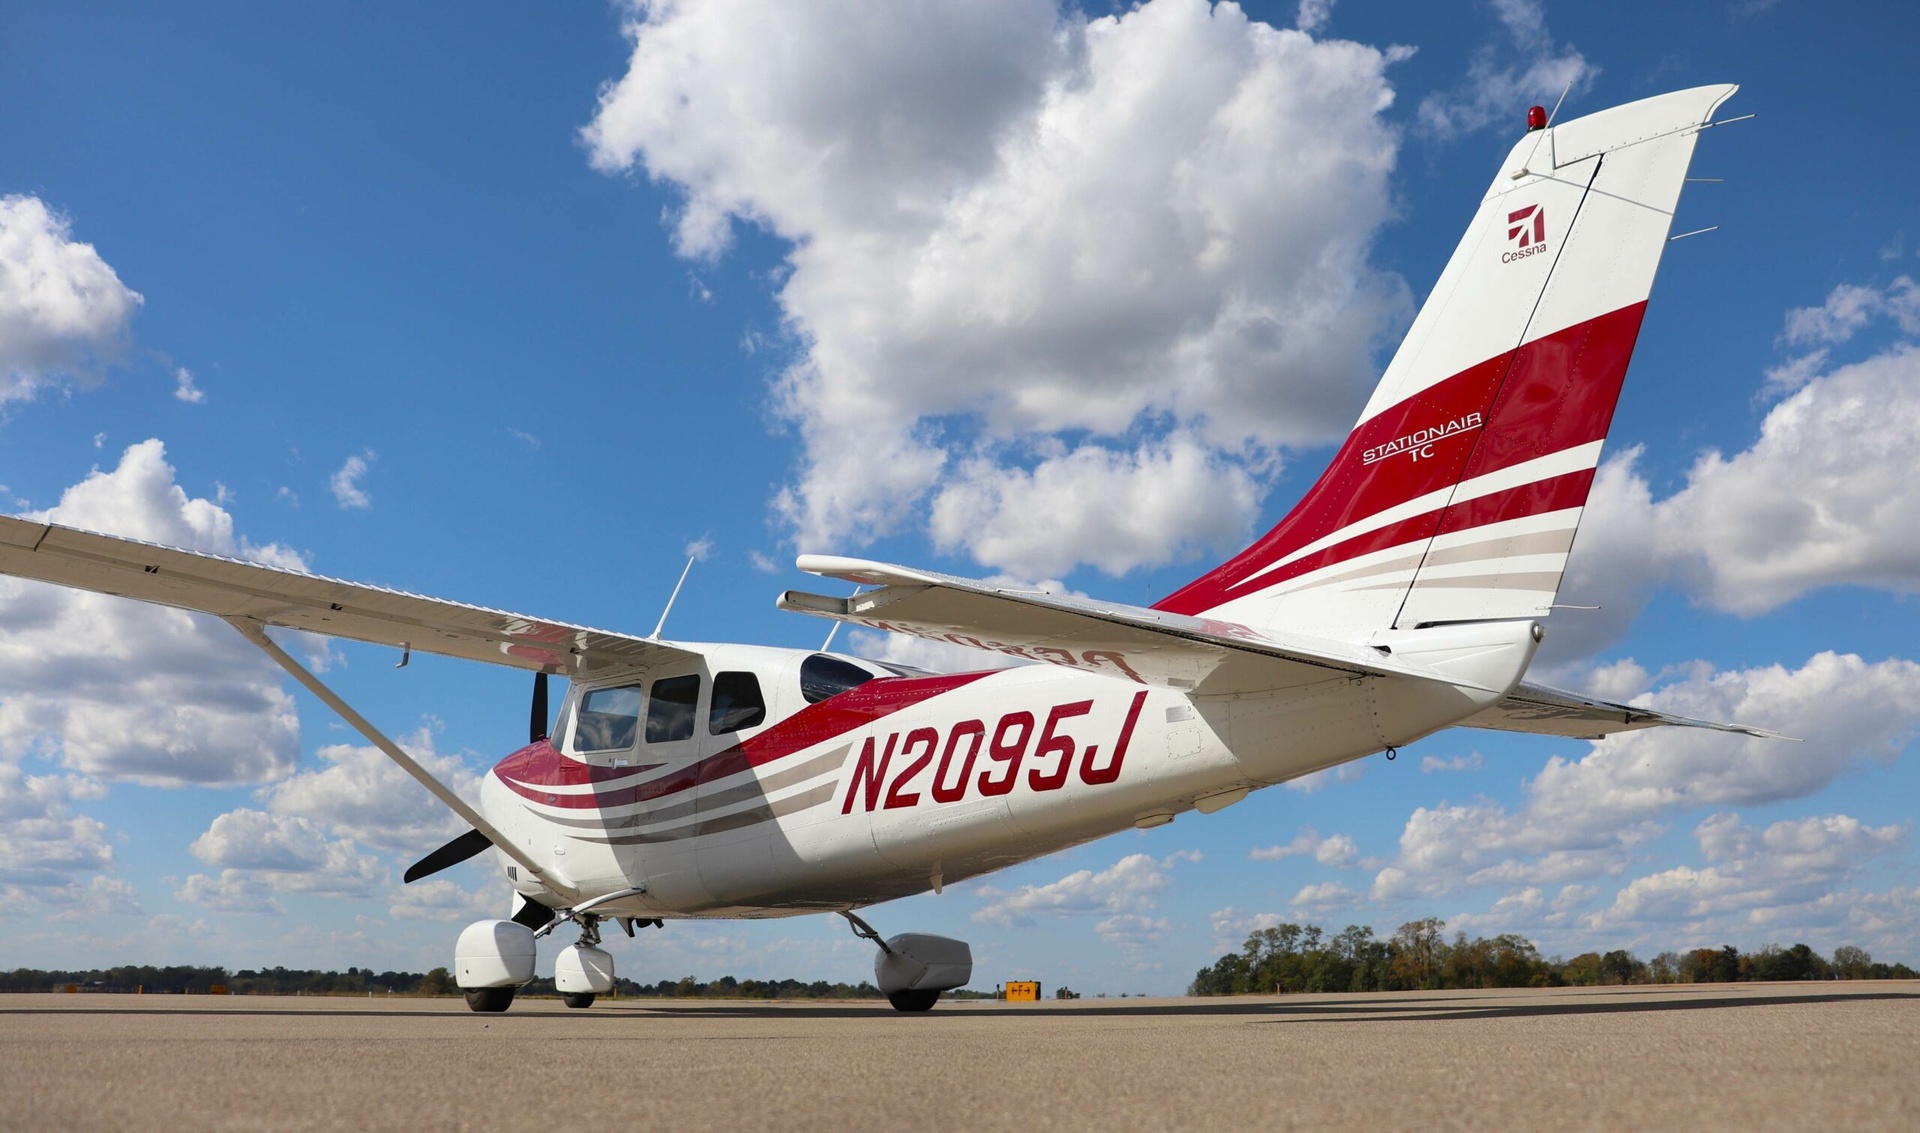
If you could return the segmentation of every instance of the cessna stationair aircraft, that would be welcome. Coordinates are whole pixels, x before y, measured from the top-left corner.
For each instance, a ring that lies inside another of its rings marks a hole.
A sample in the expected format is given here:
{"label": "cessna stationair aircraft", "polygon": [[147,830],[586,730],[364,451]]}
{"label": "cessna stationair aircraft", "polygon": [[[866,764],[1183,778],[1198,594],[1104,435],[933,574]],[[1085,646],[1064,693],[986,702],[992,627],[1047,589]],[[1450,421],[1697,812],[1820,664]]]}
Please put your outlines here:
{"label": "cessna stationair aircraft", "polygon": [[[405,872],[408,883],[492,848],[511,896],[511,918],[471,924],[455,944],[457,979],[474,1011],[503,1011],[535,973],[537,939],[570,922],[580,934],[555,957],[556,985],[574,1007],[612,988],[613,958],[599,946],[601,923],[660,926],[665,919],[839,914],[876,947],[875,981],[901,1011],[921,1011],[972,976],[967,944],[931,934],[879,935],[859,911],[1122,831],[1218,811],[1259,789],[1458,726],[1586,737],[1664,724],[1770,734],[1671,716],[1524,683],[1563,575],[1698,135],[1735,87],[1722,84],[1669,93],[1555,125],[1537,106],[1348,439],[1300,504],[1254,545],[1149,608],[1052,595],[852,558],[803,554],[799,570],[868,587],[848,599],[789,591],[779,608],[1008,655],[1033,664],[939,676],[826,652],[674,642],[590,629],[13,518],[0,518],[0,572],[203,612],[226,619],[473,827]],[[473,803],[443,785],[271,639],[270,625],[533,670],[531,742],[492,767]],[[570,681],[556,724],[548,730],[547,676]]]}

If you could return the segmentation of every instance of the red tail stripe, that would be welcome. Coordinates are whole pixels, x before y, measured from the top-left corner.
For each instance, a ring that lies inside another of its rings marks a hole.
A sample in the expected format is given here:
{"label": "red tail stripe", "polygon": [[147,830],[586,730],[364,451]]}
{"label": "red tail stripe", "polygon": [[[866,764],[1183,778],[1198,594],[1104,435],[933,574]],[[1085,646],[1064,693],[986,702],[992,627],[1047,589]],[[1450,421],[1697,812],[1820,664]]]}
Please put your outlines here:
{"label": "red tail stripe", "polygon": [[[1157,603],[1154,608],[1192,615],[1203,613],[1234,597],[1233,588],[1291,553],[1349,525],[1439,489],[1550,453],[1605,437],[1646,306],[1643,301],[1550,334],[1456,374],[1361,423],[1347,439],[1324,474],[1280,523],[1245,551]],[[1478,411],[1484,416],[1482,428],[1435,443],[1432,456],[1415,461],[1403,454],[1365,463],[1367,450]],[[1438,532],[1440,511],[1388,526],[1403,543]],[[1314,552],[1315,569],[1389,545],[1368,533],[1340,545],[1352,548],[1345,556]],[[1269,575],[1275,582],[1305,572],[1290,566]]]}
{"label": "red tail stripe", "polygon": [[1595,471],[1586,469],[1537,481],[1453,505],[1448,511],[1436,534],[1444,535],[1505,521],[1582,506],[1587,498]]}
{"label": "red tail stripe", "polygon": [[[1589,469],[1549,478],[1494,493],[1444,509],[1437,509],[1379,528],[1305,556],[1262,577],[1262,584],[1270,585],[1382,550],[1421,542],[1435,534],[1448,534],[1494,523],[1579,506],[1587,496],[1594,473]],[[1445,521],[1437,520],[1445,511]]]}
{"label": "red tail stripe", "polygon": [[[879,678],[804,709],[754,737],[668,775],[623,788],[589,794],[547,794],[541,787],[576,784],[609,777],[593,773],[604,770],[564,755],[545,739],[504,758],[493,770],[504,784],[521,796],[543,804],[568,809],[606,808],[662,798],[787,756],[989,675],[989,671],[922,678]],[[635,768],[620,768],[614,772],[631,775]]]}

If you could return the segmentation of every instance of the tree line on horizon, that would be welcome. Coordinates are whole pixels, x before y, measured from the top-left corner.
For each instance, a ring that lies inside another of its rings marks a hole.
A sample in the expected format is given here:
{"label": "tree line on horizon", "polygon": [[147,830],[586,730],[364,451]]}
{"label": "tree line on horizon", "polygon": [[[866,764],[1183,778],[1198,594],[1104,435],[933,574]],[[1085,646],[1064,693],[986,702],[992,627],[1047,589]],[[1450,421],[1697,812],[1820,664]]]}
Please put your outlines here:
{"label": "tree line on horizon", "polygon": [[1646,962],[1627,950],[1583,953],[1572,958],[1542,957],[1536,945],[1517,933],[1470,939],[1462,932],[1447,941],[1442,918],[1425,918],[1404,924],[1385,940],[1375,937],[1372,927],[1352,925],[1331,936],[1318,926],[1287,923],[1253,932],[1240,952],[1228,953],[1197,973],[1187,993],[1197,996],[1260,994],[1846,979],[1915,979],[1920,973],[1903,963],[1876,963],[1864,948],[1842,945],[1827,959],[1802,942],[1785,948],[1770,944],[1748,954],[1732,946],[1663,952]]}

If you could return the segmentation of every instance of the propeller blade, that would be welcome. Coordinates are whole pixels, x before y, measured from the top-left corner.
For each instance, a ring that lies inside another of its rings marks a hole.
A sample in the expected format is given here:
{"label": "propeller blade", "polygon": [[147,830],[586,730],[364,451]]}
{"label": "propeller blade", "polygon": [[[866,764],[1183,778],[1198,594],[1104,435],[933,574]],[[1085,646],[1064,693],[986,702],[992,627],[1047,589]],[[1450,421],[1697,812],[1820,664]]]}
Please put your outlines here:
{"label": "propeller blade", "polygon": [[427,855],[407,869],[403,876],[403,884],[418,880],[465,861],[491,847],[493,843],[486,835],[477,830],[470,830]]}
{"label": "propeller blade", "polygon": [[548,678],[548,674],[542,670],[534,674],[534,686],[530,720],[529,743],[536,743],[549,737]]}

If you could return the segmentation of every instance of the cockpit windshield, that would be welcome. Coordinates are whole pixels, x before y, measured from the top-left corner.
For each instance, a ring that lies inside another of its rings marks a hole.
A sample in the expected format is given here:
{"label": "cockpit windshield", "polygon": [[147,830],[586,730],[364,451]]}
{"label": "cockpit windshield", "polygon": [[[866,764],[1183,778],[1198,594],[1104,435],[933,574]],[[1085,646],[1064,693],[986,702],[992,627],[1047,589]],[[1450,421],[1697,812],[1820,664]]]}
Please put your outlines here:
{"label": "cockpit windshield", "polygon": [[824,654],[814,654],[803,661],[800,670],[800,679],[803,698],[810,704],[818,703],[874,679],[873,673],[852,663]]}

